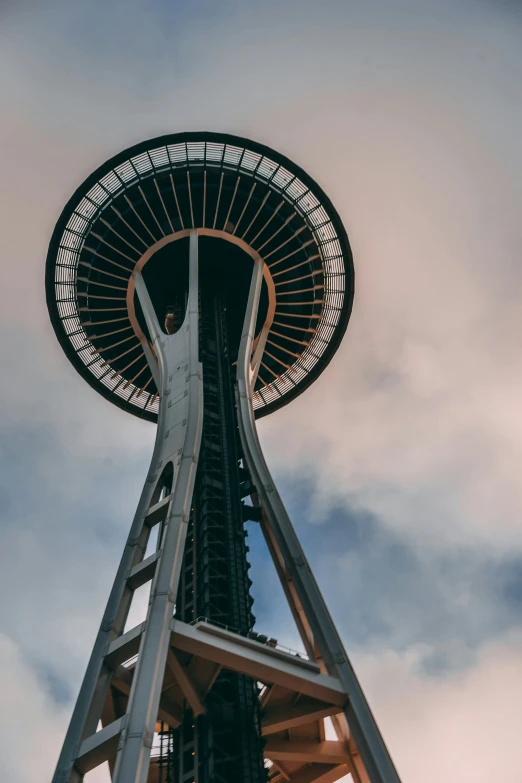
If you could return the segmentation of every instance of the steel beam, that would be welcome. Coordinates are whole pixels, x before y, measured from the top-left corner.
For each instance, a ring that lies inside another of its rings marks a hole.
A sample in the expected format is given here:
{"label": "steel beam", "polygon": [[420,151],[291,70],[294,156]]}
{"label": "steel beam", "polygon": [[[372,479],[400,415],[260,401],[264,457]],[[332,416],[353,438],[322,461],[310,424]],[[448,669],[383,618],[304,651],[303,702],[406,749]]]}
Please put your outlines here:
{"label": "steel beam", "polygon": [[307,741],[291,739],[287,740],[273,739],[269,738],[266,742],[264,750],[266,757],[272,760],[296,762],[333,764],[344,764],[350,762],[350,757],[346,750],[344,743],[340,741],[326,740],[322,742]]}
{"label": "steel beam", "polygon": [[205,709],[200,695],[197,690],[188,673],[177,657],[170,646],[167,655],[167,666],[173,676],[178,683],[192,711],[196,717],[204,713]]}
{"label": "steel beam", "polygon": [[114,755],[125,720],[125,718],[121,717],[86,739],[81,744],[77,760],[77,765],[84,774],[110,758]]}
{"label": "steel beam", "polygon": [[263,710],[262,719],[262,732],[263,736],[267,736],[315,721],[322,720],[327,717],[337,714],[341,710],[338,706],[311,699],[305,699],[300,701],[295,705],[288,705],[272,707],[268,707]]}
{"label": "steel beam", "polygon": [[304,695],[336,706],[341,710],[346,701],[346,694],[338,678],[320,673],[318,667],[310,668],[309,662],[230,632],[214,633],[209,631],[210,625],[203,623],[193,626],[174,620],[172,624],[172,632],[171,644],[173,648],[192,654],[221,665],[227,669],[245,674],[265,683],[276,684]]}
{"label": "steel beam", "polygon": [[353,770],[351,770],[348,764],[335,765],[315,764],[310,764],[288,777],[289,783],[334,783],[347,775],[351,772],[353,777]]}

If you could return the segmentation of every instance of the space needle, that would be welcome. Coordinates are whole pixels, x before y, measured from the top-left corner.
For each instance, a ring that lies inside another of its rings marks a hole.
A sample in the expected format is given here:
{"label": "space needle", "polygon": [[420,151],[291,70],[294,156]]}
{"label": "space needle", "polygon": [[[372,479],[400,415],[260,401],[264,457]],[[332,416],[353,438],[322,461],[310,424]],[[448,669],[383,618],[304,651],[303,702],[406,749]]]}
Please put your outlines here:
{"label": "space needle", "polygon": [[[153,455],[57,765],[53,783],[80,783],[90,771],[107,762],[114,783],[331,783],[351,773],[354,783],[400,783],[395,768],[263,457],[254,422],[298,397],[326,368],[342,340],[351,313],[354,278],[351,251],[343,224],[329,199],[309,175],[285,157],[254,141],[223,134],[197,132],[168,135],[133,146],[103,164],[78,188],[62,212],[51,239],[46,265],[46,294],[51,321],[64,352],[82,377],[109,402],[157,425]],[[260,526],[306,652],[297,654],[256,630],[250,588],[246,522]],[[128,610],[139,587],[149,591],[146,621],[127,629]],[[325,719],[330,719],[337,738],[327,738]]]}

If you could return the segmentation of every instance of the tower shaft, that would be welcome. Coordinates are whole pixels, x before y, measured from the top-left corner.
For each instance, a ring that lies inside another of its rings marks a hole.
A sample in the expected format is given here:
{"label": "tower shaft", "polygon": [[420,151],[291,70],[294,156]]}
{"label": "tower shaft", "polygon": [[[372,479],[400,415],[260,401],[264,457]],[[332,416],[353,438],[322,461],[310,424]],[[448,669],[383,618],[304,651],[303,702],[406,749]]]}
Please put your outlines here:
{"label": "tower shaft", "polygon": [[[248,567],[240,483],[240,449],[235,402],[228,347],[225,305],[219,285],[211,285],[202,278],[200,288],[199,344],[203,375],[204,412],[201,444],[190,520],[176,604],[176,617],[188,624],[201,618],[244,634],[252,630],[254,621],[251,611],[252,600],[249,593]],[[251,677],[224,669],[218,676],[207,697],[205,714],[196,718],[189,709],[166,754],[176,753],[175,765],[181,782],[191,772],[196,783],[231,783],[236,780],[245,783],[261,783],[265,780],[259,722],[258,689]]]}

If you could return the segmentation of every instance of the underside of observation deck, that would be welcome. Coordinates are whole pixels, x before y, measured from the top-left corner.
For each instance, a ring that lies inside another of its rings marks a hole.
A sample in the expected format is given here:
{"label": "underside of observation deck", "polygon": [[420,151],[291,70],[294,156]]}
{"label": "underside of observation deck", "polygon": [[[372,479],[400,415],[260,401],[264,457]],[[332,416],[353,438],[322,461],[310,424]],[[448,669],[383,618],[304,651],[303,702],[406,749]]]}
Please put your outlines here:
{"label": "underside of observation deck", "polygon": [[[83,377],[100,393],[119,406],[145,419],[156,420],[159,405],[158,392],[147,362],[144,341],[146,337],[133,294],[132,272],[140,268],[149,285],[156,278],[158,308],[182,300],[189,229],[200,231],[202,256],[217,275],[229,277],[228,309],[239,325],[244,311],[244,281],[249,279],[251,261],[261,256],[266,265],[264,302],[261,306],[259,330],[265,325],[269,334],[254,391],[254,406],[258,417],[280,407],[302,392],[322,371],[338,348],[350,315],[353,296],[353,266],[346,232],[329,199],[306,173],[278,153],[248,140],[219,134],[187,133],[157,138],[121,153],[99,169],[75,192],[57,224],[49,247],[46,278],[47,300],[52,322],[65,352]],[[230,359],[234,363],[234,330],[230,324],[231,342]],[[166,274],[157,277],[147,269],[161,266]]]}

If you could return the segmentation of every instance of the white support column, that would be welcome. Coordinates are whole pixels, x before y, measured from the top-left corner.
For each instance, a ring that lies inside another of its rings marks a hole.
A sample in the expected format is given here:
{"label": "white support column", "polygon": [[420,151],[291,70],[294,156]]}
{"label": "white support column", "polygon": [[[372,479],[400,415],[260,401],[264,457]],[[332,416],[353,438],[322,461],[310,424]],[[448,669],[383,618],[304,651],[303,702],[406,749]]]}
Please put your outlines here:
{"label": "white support column", "polygon": [[[100,737],[96,735],[112,674],[112,662],[107,656],[111,645],[122,636],[134,590],[154,573],[148,616],[141,636],[140,657],[132,682],[128,713],[118,720],[119,750],[115,778],[125,783],[146,780],[152,735],[157,714],[172,619],[201,439],[203,408],[202,370],[199,361],[198,314],[198,238],[196,230],[190,233],[190,274],[188,307],[182,327],[173,335],[166,335],[160,328],[144,283],[139,272],[134,277],[137,291],[154,347],[156,358],[148,346],[147,356],[160,394],[160,405],[155,445],[148,474],[75,707],[52,783],[81,783],[86,769],[80,758],[81,748],[100,745]],[[159,552],[142,565],[151,526],[164,518],[163,541],[158,543]],[[170,461],[174,465],[171,497],[160,501],[160,477]],[[132,776],[126,771],[134,764]]]}
{"label": "white support column", "polygon": [[[239,428],[245,459],[258,493],[268,530],[284,562],[284,568],[295,589],[299,603],[303,610],[312,633],[314,645],[318,650],[328,674],[339,678],[349,699],[345,713],[350,730],[371,783],[401,783],[398,775],[338,634],[336,629],[264,459],[257,434],[252,402],[253,380],[255,373],[251,358],[261,285],[263,262],[256,262],[254,269],[238,358],[237,375]],[[282,563],[277,563],[277,569],[281,576]],[[259,364],[260,358],[259,353],[255,358],[255,365]]]}
{"label": "white support column", "polygon": [[53,778],[51,783],[81,783],[83,775],[75,766],[75,760],[83,740],[95,732],[100,719],[107,690],[109,686],[111,673],[104,664],[104,657],[110,643],[122,633],[130,606],[132,594],[127,585],[127,578],[132,568],[142,560],[147,541],[149,530],[144,523],[152,500],[158,479],[157,470],[163,448],[163,435],[158,427],[154,449],[147,478],[145,483],[104,613],[69,725]]}
{"label": "white support column", "polygon": [[[190,262],[188,306],[184,323],[179,331],[171,336],[156,334],[154,341],[162,381],[159,429],[165,442],[163,464],[173,461],[174,473],[171,504],[160,545],[160,556],[152,584],[149,608],[140,646],[136,670],[133,680],[125,724],[121,736],[113,780],[117,783],[146,783],[155,724],[157,719],[162,686],[170,640],[170,625],[173,615],[190,512],[202,431],[203,402],[202,370],[199,362],[198,327],[198,238],[196,230],[190,233]],[[143,295],[141,283],[136,275],[137,290],[144,312],[152,313],[147,297]]]}

